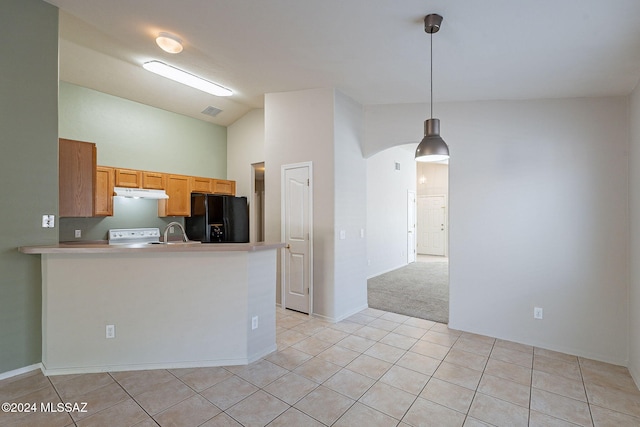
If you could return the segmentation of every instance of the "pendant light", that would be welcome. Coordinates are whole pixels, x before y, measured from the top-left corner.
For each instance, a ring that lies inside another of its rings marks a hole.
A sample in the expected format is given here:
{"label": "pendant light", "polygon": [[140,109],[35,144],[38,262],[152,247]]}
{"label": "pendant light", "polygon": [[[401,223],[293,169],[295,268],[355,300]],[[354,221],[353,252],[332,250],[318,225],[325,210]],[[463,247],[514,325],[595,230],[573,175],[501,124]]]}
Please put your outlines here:
{"label": "pendant light", "polygon": [[430,81],[430,114],[431,118],[426,120],[424,124],[424,137],[417,147],[414,160],[424,162],[435,162],[445,160],[449,158],[449,150],[447,145],[440,136],[440,120],[433,117],[433,41],[432,43],[433,34],[439,31],[443,17],[437,14],[428,14],[424,19],[426,33],[430,34],[430,54],[431,58]]}

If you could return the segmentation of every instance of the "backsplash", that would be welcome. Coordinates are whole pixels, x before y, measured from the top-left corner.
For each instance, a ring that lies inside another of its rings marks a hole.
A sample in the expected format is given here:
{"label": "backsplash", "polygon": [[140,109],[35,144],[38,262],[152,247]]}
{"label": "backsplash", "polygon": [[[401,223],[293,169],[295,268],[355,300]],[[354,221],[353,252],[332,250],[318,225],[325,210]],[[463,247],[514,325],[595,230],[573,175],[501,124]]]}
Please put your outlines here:
{"label": "backsplash", "polygon": [[[114,197],[114,215],[110,217],[80,218],[60,218],[58,222],[59,226],[59,242],[80,241],[107,240],[108,230],[116,228],[126,228],[159,227],[161,232],[169,222],[176,221],[184,224],[184,219],[180,217],[158,217],[158,201],[149,199],[137,199],[118,197]],[[81,230],[82,238],[75,238],[75,230]]]}

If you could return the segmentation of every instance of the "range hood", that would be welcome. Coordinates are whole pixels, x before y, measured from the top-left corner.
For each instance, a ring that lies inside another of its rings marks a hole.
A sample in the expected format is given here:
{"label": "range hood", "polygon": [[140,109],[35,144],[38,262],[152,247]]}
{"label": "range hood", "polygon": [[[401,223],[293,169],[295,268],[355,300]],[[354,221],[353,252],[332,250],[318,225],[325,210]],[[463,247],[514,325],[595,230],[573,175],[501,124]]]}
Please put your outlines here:
{"label": "range hood", "polygon": [[168,199],[168,196],[164,190],[156,190],[148,189],[134,188],[114,187],[114,196],[134,198],[159,199]]}

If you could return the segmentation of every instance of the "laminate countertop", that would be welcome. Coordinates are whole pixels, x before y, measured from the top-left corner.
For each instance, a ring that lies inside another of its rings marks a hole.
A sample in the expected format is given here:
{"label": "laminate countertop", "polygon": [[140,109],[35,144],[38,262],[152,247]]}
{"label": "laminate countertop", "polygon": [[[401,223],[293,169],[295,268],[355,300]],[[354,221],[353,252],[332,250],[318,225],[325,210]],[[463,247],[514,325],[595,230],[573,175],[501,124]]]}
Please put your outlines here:
{"label": "laminate countertop", "polygon": [[97,242],[63,242],[55,245],[33,246],[26,246],[17,248],[21,253],[30,254],[65,254],[128,253],[133,252],[156,253],[179,252],[251,252],[283,248],[286,244],[279,242],[239,243],[211,243],[189,242],[185,243],[179,242],[171,242],[168,244],[124,244],[110,245],[105,241],[99,241]]}

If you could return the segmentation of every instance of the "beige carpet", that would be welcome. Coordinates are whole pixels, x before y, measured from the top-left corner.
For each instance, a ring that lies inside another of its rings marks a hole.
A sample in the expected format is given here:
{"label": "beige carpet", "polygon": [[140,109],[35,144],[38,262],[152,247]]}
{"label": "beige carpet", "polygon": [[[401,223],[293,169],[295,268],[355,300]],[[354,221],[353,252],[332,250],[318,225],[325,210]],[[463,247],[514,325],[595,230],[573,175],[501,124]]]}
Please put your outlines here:
{"label": "beige carpet", "polygon": [[448,323],[449,303],[448,268],[448,262],[415,262],[406,266],[372,278],[368,280],[368,306],[373,308],[444,323]]}

